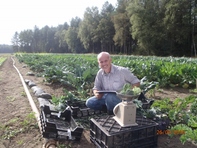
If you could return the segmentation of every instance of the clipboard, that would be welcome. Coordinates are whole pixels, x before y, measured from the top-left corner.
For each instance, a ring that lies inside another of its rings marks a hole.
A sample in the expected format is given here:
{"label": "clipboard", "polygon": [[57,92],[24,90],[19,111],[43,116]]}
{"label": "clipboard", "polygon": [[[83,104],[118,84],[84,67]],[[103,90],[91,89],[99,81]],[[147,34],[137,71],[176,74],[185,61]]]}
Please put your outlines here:
{"label": "clipboard", "polygon": [[101,90],[103,91],[96,91],[99,93],[116,93],[117,95],[117,92],[115,91],[105,90]]}

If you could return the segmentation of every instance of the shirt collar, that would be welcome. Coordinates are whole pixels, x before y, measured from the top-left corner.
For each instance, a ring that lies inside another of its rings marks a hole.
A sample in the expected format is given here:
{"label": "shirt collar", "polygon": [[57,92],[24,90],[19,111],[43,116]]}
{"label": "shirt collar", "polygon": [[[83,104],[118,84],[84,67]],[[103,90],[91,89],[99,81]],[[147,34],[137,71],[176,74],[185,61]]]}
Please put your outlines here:
{"label": "shirt collar", "polygon": [[115,69],[114,71],[114,66],[115,65],[111,64],[111,69],[110,73],[106,74],[103,69],[102,71],[102,75],[107,75],[111,73],[114,73]]}

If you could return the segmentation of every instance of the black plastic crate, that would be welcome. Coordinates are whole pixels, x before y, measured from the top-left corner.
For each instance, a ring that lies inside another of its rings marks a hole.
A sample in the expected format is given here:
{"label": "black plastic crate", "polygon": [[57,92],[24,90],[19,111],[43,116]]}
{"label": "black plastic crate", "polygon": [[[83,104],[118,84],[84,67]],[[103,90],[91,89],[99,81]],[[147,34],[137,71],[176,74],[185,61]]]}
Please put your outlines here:
{"label": "black plastic crate", "polygon": [[[102,110],[94,110],[87,107],[85,103],[86,103],[86,101],[77,99],[71,99],[73,100],[68,100],[66,101],[66,105],[70,107],[72,111],[72,114],[73,118],[78,118],[90,116],[95,115],[100,115],[105,114],[107,113],[107,109],[106,106],[103,106]],[[143,93],[141,93],[137,100],[141,101],[142,105],[142,108],[145,109],[149,109],[152,104],[153,104],[154,100],[150,99],[147,99]]]}
{"label": "black plastic crate", "polygon": [[104,116],[99,118],[90,120],[90,138],[93,143],[98,147],[101,148],[153,148],[157,146],[157,138],[158,140],[157,131],[157,123],[151,120],[146,119],[141,117],[136,117],[137,126],[123,127],[120,126],[113,118],[113,116]]}
{"label": "black plastic crate", "polygon": [[50,139],[50,138],[58,140],[68,140],[79,141],[83,132],[83,128],[82,126],[77,124],[74,119],[69,112],[61,112],[51,111],[48,105],[43,107],[41,107],[40,121],[41,125],[41,131],[44,138],[46,138]]}
{"label": "black plastic crate", "polygon": [[104,111],[94,110],[89,108],[85,105],[85,101],[79,100],[68,100],[66,103],[66,105],[70,107],[72,111],[72,114],[73,118],[78,118],[85,117],[89,116],[96,115],[104,113]]}
{"label": "black plastic crate", "polygon": [[142,108],[145,109],[150,109],[151,105],[154,103],[154,99],[149,99],[143,94],[145,93],[141,93],[138,98],[137,100],[140,100],[142,103]]}

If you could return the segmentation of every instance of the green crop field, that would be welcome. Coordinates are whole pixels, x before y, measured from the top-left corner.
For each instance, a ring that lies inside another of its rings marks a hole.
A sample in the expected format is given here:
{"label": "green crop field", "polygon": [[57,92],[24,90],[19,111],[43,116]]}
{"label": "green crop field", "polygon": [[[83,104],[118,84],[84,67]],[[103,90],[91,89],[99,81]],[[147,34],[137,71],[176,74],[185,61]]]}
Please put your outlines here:
{"label": "green crop field", "polygon": [[[146,76],[149,81],[155,81],[159,83],[159,86],[165,87],[168,86],[178,86],[187,88],[191,88],[196,86],[197,72],[197,59],[183,57],[179,58],[171,57],[137,56],[112,55],[113,61],[114,64],[122,66],[127,67],[140,79]],[[96,58],[96,55],[87,54],[89,55],[81,54],[18,54],[17,56],[20,61],[25,63],[30,66],[32,70],[45,77],[46,81],[53,83],[58,82],[62,83],[66,83],[75,87],[79,87],[81,85],[87,85],[91,86],[91,85],[98,70],[98,66]]]}
{"label": "green crop field", "polygon": [[[97,62],[96,55],[92,54],[22,54],[18,53],[16,56],[20,62],[27,64],[33,72],[35,72],[37,76],[42,76],[47,83],[54,84],[59,84],[65,88],[65,95],[58,98],[53,97],[52,102],[57,105],[59,102],[64,103],[65,100],[75,101],[79,99],[83,101],[87,99],[90,95],[90,91],[93,87],[94,79],[99,68]],[[146,80],[147,86],[151,89],[155,87],[151,87],[156,84],[158,88],[166,87],[170,88],[175,87],[182,87],[186,89],[195,89],[197,76],[197,59],[193,58],[179,57],[181,58],[173,57],[137,56],[112,55],[112,60],[114,64],[129,68],[141,81],[142,85],[142,80]],[[172,136],[178,134],[172,131],[175,131],[182,135],[180,139],[183,144],[189,139],[193,141],[197,141],[196,135],[197,133],[196,126],[197,128],[197,113],[196,109],[197,103],[197,98],[194,94],[185,98],[178,98],[173,101],[168,98],[164,98],[160,100],[155,100],[150,109],[143,109],[138,100],[137,102],[138,110],[144,116],[151,119],[157,120],[157,122],[162,122],[169,126],[168,134]],[[164,132],[159,130],[158,134],[162,134]]]}

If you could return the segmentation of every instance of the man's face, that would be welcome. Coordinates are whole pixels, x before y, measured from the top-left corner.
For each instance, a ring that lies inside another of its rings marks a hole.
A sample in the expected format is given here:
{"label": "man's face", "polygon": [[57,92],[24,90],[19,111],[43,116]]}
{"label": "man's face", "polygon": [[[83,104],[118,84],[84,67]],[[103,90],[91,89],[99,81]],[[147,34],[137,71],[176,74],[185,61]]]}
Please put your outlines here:
{"label": "man's face", "polygon": [[98,63],[100,67],[101,68],[107,73],[109,73],[111,69],[111,57],[110,59],[108,55],[103,55],[98,59]]}

